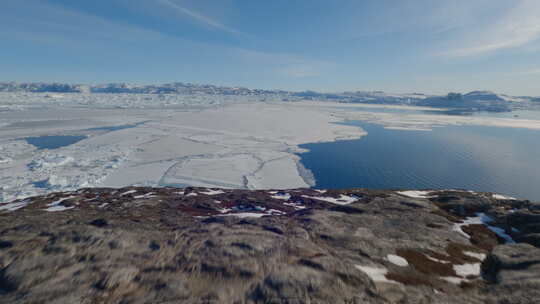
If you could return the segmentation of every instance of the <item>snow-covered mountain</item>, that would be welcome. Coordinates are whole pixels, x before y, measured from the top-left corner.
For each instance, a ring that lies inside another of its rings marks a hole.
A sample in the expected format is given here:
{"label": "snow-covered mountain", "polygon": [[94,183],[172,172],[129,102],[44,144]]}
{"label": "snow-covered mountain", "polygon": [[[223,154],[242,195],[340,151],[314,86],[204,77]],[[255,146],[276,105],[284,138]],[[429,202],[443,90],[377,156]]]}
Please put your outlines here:
{"label": "snow-covered mountain", "polygon": [[276,90],[270,90],[251,89],[239,87],[225,87],[210,85],[202,85],[186,83],[173,83],[157,85],[135,85],[123,83],[114,83],[95,85],[72,84],[54,83],[24,83],[9,82],[5,83],[0,83],[0,92],[32,92],[39,93],[43,92],[66,93],[121,93],[144,94],[200,94],[233,95],[250,95],[273,94],[283,94],[288,92]]}
{"label": "snow-covered mountain", "polygon": [[121,83],[115,83],[96,85],[53,83],[28,83],[6,82],[0,84],[0,92],[63,93],[106,93],[139,94],[163,94],[196,95],[247,96],[257,97],[257,100],[270,100],[293,101],[307,100],[330,101],[349,103],[362,103],[404,105],[412,105],[451,108],[469,111],[509,111],[517,107],[522,108],[540,102],[540,97],[512,96],[499,94],[489,91],[475,91],[464,94],[458,93],[451,93],[442,96],[428,95],[420,93],[402,94],[392,94],[379,91],[361,91],[330,93],[324,93],[313,91],[291,92],[293,91],[252,89],[240,87],[229,87],[210,85],[203,85],[178,82],[158,85],[136,85]]}

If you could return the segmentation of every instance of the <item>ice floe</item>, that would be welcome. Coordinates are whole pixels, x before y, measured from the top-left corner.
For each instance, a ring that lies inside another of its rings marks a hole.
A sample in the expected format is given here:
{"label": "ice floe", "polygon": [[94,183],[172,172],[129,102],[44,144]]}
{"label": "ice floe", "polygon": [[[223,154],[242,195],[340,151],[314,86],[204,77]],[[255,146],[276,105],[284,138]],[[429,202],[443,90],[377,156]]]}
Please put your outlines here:
{"label": "ice floe", "polygon": [[74,158],[69,156],[57,155],[49,155],[51,156],[46,156],[33,161],[28,165],[29,168],[33,170],[48,168],[65,165],[75,160],[74,159]]}
{"label": "ice floe", "polygon": [[[267,189],[286,189],[310,187],[313,182],[308,171],[300,165],[300,144],[358,138],[367,134],[358,127],[334,124],[341,121],[325,107],[283,102],[253,102],[244,97],[210,96],[165,96],[138,94],[73,94],[66,98],[46,98],[44,94],[22,94],[0,94],[0,104],[19,104],[24,106],[19,114],[1,112],[0,119],[5,126],[0,129],[0,153],[3,159],[11,159],[9,163],[3,161],[0,166],[10,166],[0,173],[0,182],[3,186],[2,201],[8,201],[21,197],[44,194],[54,191],[68,191],[86,187],[171,186],[181,187],[194,186],[214,188]],[[25,141],[26,136],[73,135],[87,136],[84,141],[53,150],[38,150]],[[130,124],[130,128],[108,128]],[[46,181],[37,186],[35,181]]]}

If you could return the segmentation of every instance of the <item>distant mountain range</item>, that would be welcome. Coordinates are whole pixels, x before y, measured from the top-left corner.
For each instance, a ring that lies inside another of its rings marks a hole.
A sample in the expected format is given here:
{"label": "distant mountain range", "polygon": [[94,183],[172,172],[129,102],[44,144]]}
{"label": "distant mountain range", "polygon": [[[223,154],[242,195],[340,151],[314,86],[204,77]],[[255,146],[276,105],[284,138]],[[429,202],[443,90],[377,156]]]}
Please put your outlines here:
{"label": "distant mountain range", "polygon": [[0,84],[0,92],[63,93],[99,93],[144,94],[168,94],[191,95],[222,95],[255,96],[284,101],[316,100],[323,101],[331,101],[349,103],[363,103],[405,105],[411,105],[450,108],[466,111],[490,111],[499,112],[510,111],[516,108],[521,108],[540,103],[540,97],[512,96],[485,91],[474,91],[466,94],[452,93],[440,96],[417,93],[407,94],[391,94],[380,91],[358,91],[335,93],[323,93],[312,91],[292,92],[294,91],[252,89],[240,87],[226,87],[210,85],[204,85],[185,83],[173,83],[157,85],[134,85],[122,83],[115,83],[96,85],[70,84],[60,83],[27,83],[5,82]]}

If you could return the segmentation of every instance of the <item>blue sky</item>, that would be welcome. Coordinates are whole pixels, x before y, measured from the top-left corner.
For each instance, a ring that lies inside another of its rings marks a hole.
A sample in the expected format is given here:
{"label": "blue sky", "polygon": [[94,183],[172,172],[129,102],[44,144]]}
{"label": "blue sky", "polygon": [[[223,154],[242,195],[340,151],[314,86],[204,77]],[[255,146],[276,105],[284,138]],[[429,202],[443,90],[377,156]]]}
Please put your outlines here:
{"label": "blue sky", "polygon": [[1,0],[0,9],[0,81],[55,81],[75,83],[127,82],[134,83],[159,83],[176,81],[257,88],[324,91],[367,90],[438,93],[484,89],[516,95],[540,95],[540,0],[455,0],[449,1],[415,0],[408,1],[392,0],[274,0],[270,1],[234,0]]}

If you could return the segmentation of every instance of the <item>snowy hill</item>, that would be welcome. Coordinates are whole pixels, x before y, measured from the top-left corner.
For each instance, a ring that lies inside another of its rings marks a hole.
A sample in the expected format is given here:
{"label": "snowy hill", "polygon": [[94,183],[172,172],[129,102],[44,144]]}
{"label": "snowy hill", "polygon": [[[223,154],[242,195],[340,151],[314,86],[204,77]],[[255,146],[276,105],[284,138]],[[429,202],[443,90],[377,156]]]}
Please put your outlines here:
{"label": "snowy hill", "polygon": [[184,83],[180,82],[156,85],[137,85],[122,83],[114,83],[95,85],[52,83],[26,83],[6,82],[0,84],[0,92],[58,93],[88,93],[143,94],[163,94],[196,96],[201,95],[206,96],[210,95],[219,96],[249,96],[254,97],[258,100],[293,101],[309,100],[341,102],[346,103],[359,103],[426,106],[449,108],[471,111],[489,111],[500,112],[509,111],[516,107],[515,103],[520,103],[519,107],[525,107],[527,103],[538,102],[540,98],[523,96],[517,97],[486,91],[475,91],[464,94],[458,93],[452,93],[442,96],[428,95],[420,93],[402,94],[393,94],[380,91],[363,91],[328,93],[309,91],[296,92],[280,90],[272,90],[252,89],[240,87],[230,87]]}

